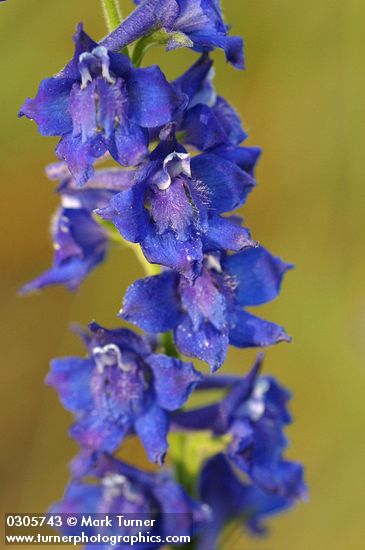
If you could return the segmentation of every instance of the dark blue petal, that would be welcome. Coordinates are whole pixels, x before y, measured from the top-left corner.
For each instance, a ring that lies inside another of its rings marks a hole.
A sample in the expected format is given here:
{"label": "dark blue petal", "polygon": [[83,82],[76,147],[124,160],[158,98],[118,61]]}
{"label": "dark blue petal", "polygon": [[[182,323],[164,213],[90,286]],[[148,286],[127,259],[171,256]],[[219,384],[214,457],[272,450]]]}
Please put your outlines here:
{"label": "dark blue petal", "polygon": [[251,306],[260,305],[272,300],[278,296],[283,278],[287,270],[292,268],[293,266],[284,262],[280,258],[272,256],[264,247],[252,248],[231,256],[227,256],[224,261],[224,266],[228,273],[234,277],[238,284],[237,289],[237,299],[239,304],[243,306]]}
{"label": "dark blue petal", "polygon": [[269,494],[254,486],[249,486],[246,496],[247,510],[247,515],[245,518],[245,522],[249,530],[256,535],[264,535],[267,531],[266,525],[262,521],[274,514],[282,512],[292,507],[294,503],[292,500],[284,498],[280,496]]}
{"label": "dark blue petal", "polygon": [[242,38],[238,36],[233,36],[231,37],[227,37],[225,48],[226,57],[228,62],[229,62],[235,67],[239,69],[245,69],[244,52],[244,46]]}
{"label": "dark blue petal", "polygon": [[211,458],[204,466],[200,479],[200,492],[201,500],[209,505],[213,512],[213,521],[203,532],[198,545],[198,550],[213,550],[217,548],[218,538],[221,529],[230,521],[242,516],[249,529],[256,534],[262,534],[265,530],[261,522],[266,517],[284,510],[292,506],[293,501],[274,495],[268,495],[254,486],[242,482],[235,474],[229,462],[222,453]]}
{"label": "dark blue petal", "polygon": [[61,139],[56,149],[56,153],[58,157],[66,162],[78,185],[81,185],[87,182],[93,176],[94,172],[93,164],[96,159],[104,155],[106,151],[106,146],[102,137],[98,135],[84,143],[82,141],[81,136],[74,136],[71,134],[65,134]]}
{"label": "dark blue petal", "polygon": [[235,209],[244,203],[248,194],[254,185],[254,180],[247,174],[241,170],[234,164],[215,155],[211,154],[202,154],[192,158],[191,163],[192,172],[194,177],[202,181],[209,193],[210,209],[217,213],[227,212]]}
{"label": "dark blue petal", "polygon": [[91,52],[98,44],[94,41],[84,32],[82,23],[79,23],[73,38],[75,45],[75,49],[74,54],[72,59],[66,66],[58,75],[64,78],[70,78],[74,80],[80,80],[79,63],[79,58],[82,53],[87,52]]}
{"label": "dark blue petal", "polygon": [[81,142],[85,147],[90,139],[91,140],[95,138],[97,131],[98,122],[97,117],[96,102],[95,98],[97,93],[97,81],[93,80],[84,89],[80,87],[78,83],[74,85],[70,95],[70,112],[73,124],[72,134],[74,138],[81,137]]}
{"label": "dark blue petal", "polygon": [[125,296],[122,310],[118,316],[137,325],[146,331],[155,333],[168,331],[175,327],[179,322],[181,318],[180,303],[178,293],[178,274],[171,272],[166,272],[158,275],[139,280],[132,284],[128,289]]}
{"label": "dark blue petal", "polygon": [[261,149],[257,147],[234,147],[224,145],[226,146],[220,146],[214,149],[214,154],[222,157],[236,164],[244,171],[253,177],[255,166],[261,154]]}
{"label": "dark blue petal", "polygon": [[[200,92],[206,81],[213,65],[213,61],[206,55],[202,55],[195,64],[191,67],[180,77],[174,81],[174,87],[184,94],[188,96],[189,100],[194,102],[196,105],[196,94],[200,95]],[[205,100],[204,103],[208,103]]]}
{"label": "dark blue petal", "polygon": [[199,372],[195,370],[192,363],[185,363],[176,358],[153,354],[146,360],[154,372],[154,385],[157,395],[158,402],[161,407],[171,411],[181,408],[187,400],[197,384],[203,377]]}
{"label": "dark blue petal", "polygon": [[53,235],[52,234],[55,250],[55,255],[52,268],[33,281],[24,286],[21,290],[22,293],[32,292],[51,285],[63,284],[71,290],[77,289],[83,279],[99,264],[104,260],[107,250],[108,241],[104,229],[94,221],[90,213],[83,209],[60,209],[54,222]]}
{"label": "dark blue petal", "polygon": [[55,77],[46,79],[41,82],[37,95],[34,99],[27,99],[19,112],[19,116],[26,116],[36,122],[42,135],[51,136],[62,135],[72,131],[72,121],[69,110],[69,100],[72,87],[74,83],[73,79],[68,79]]}
{"label": "dark blue petal", "polygon": [[212,110],[217,120],[224,130],[228,141],[234,145],[238,145],[247,138],[247,134],[243,130],[240,118],[238,114],[228,102],[223,97],[218,97],[212,108]]}
{"label": "dark blue petal", "polygon": [[124,122],[119,124],[115,129],[112,136],[109,141],[108,148],[113,158],[123,166],[135,166],[142,162],[148,156],[148,131],[126,120]]}
{"label": "dark blue petal", "polygon": [[190,283],[183,279],[181,280],[180,287],[181,302],[184,310],[187,311],[195,331],[201,324],[205,322],[209,322],[218,330],[227,328],[227,313],[226,302],[223,296],[216,287],[209,271],[205,268],[201,275],[195,279],[194,283]]}
{"label": "dark blue petal", "polygon": [[284,341],[290,343],[291,339],[286,333],[283,327],[259,318],[241,310],[237,310],[236,315],[236,325],[230,329],[229,336],[229,343],[239,348],[256,347],[265,347]]}
{"label": "dark blue petal", "polygon": [[[215,430],[218,425],[220,426],[220,417],[219,419],[220,409],[219,404],[214,404],[196,408],[190,409],[186,411],[183,411],[173,416],[171,423],[172,429],[189,431],[204,431],[209,430],[220,435],[227,432],[227,423],[225,422],[223,428]],[[217,375],[211,375],[215,377]]]}
{"label": "dark blue petal", "polygon": [[114,196],[107,207],[96,212],[104,219],[111,221],[116,227],[123,237],[129,241],[134,242],[139,242],[144,239],[151,226],[148,213],[144,205],[145,186],[142,182],[134,185],[129,189],[121,192]]}
{"label": "dark blue petal", "polygon": [[106,329],[97,323],[93,322],[88,326],[92,336],[90,344],[91,349],[96,345],[102,347],[111,343],[116,345],[124,351],[128,351],[143,356],[151,354],[151,347],[147,339],[147,338],[128,329],[122,328],[111,330]]}
{"label": "dark blue petal", "polygon": [[110,453],[114,452],[120,445],[130,426],[115,421],[111,421],[101,416],[97,410],[92,410],[70,428],[70,435],[83,447],[89,448],[94,450],[103,451]]}
{"label": "dark blue petal", "polygon": [[171,121],[180,109],[181,110],[186,105],[187,99],[184,95],[178,94],[171,84],[168,83],[165,76],[157,66],[147,67],[149,68],[137,69],[131,72],[127,81],[127,86],[129,102],[129,116],[132,121],[143,127],[150,128],[159,127]]}
{"label": "dark blue petal", "polygon": [[249,230],[241,226],[239,222],[235,219],[227,218],[212,214],[209,218],[209,228],[207,233],[203,238],[203,248],[205,252],[220,250],[229,250],[238,251],[255,246],[255,242],[251,238]]}
{"label": "dark blue petal", "polygon": [[165,476],[161,483],[156,483],[152,490],[153,494],[160,504],[163,517],[163,532],[165,536],[171,533],[181,536],[185,535],[190,536],[194,535],[207,520],[210,516],[209,510],[200,503],[193,500],[175,480]]}
{"label": "dark blue petal", "polygon": [[282,460],[271,467],[263,465],[262,467],[258,466],[253,468],[252,475],[253,482],[266,492],[290,499],[296,499],[305,498],[307,493],[306,487],[304,481],[304,471],[303,466],[299,463]]}
{"label": "dark blue petal", "polygon": [[235,475],[229,463],[223,453],[212,457],[205,463],[201,472],[199,482],[199,493],[201,501],[209,506],[212,512],[212,521],[203,530],[198,543],[198,550],[217,550],[218,541],[221,531],[226,524],[241,515],[245,511],[247,486],[242,483]]}
{"label": "dark blue petal", "polygon": [[56,389],[59,395],[60,400],[65,408],[72,412],[77,412],[82,411],[92,405],[92,396],[90,392],[90,382],[94,366],[93,362],[89,359],[84,359],[77,357],[70,357],[61,359],[54,359],[51,363],[51,370],[46,379],[46,383]]}
{"label": "dark blue petal", "polygon": [[[188,239],[192,232],[192,227],[194,227],[194,220],[195,214],[185,188],[185,181],[178,177],[173,179],[167,189],[161,190],[157,188],[151,200],[151,215],[156,226],[156,229],[159,234],[163,234],[166,230],[170,229],[175,233],[177,241],[184,241]],[[170,178],[170,175],[163,172],[163,176]]]}
{"label": "dark blue petal", "polygon": [[150,232],[141,243],[143,252],[149,262],[155,264],[160,264],[178,271],[189,279],[193,279],[199,274],[203,258],[202,248],[202,244],[199,237],[194,238],[181,242],[177,241],[174,233],[170,230],[160,235]]}
{"label": "dark blue petal", "polygon": [[175,341],[179,351],[185,355],[195,357],[207,362],[211,367],[213,371],[219,368],[224,362],[226,356],[228,344],[228,337],[226,329],[217,330],[210,322],[202,323],[198,329],[194,329],[191,319],[186,315],[175,330]]}
{"label": "dark blue petal", "polygon": [[162,408],[155,403],[145,414],[136,419],[134,424],[136,432],[140,438],[151,462],[162,465],[168,448],[167,437],[169,426],[168,416]]}
{"label": "dark blue petal", "polygon": [[202,151],[214,148],[226,143],[229,138],[210,107],[199,104],[188,110],[182,122],[181,129],[185,134],[183,141]]}
{"label": "dark blue petal", "polygon": [[[119,78],[113,85],[104,78],[98,77],[96,80],[96,89],[98,100],[96,112],[98,128],[94,130],[102,131],[105,138],[108,139],[113,135],[116,127],[119,122],[126,118],[126,111],[125,104],[127,99],[123,81]],[[94,111],[95,109],[95,97],[94,99]],[[91,87],[90,83],[87,88]]]}
{"label": "dark blue petal", "polygon": [[102,487],[94,485],[87,485],[78,481],[74,481],[68,485],[62,501],[54,505],[51,510],[51,513],[56,514],[62,514],[93,513],[97,512],[99,503],[102,497]]}

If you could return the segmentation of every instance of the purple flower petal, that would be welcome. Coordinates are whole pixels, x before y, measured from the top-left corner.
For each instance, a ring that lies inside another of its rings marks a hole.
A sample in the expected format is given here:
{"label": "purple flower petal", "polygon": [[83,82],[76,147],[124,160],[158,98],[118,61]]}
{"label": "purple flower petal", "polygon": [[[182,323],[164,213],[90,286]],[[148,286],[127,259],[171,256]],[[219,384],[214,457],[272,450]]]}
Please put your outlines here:
{"label": "purple flower petal", "polygon": [[237,295],[238,303],[243,306],[251,306],[260,305],[276,298],[280,291],[282,280],[287,270],[291,269],[293,266],[284,262],[279,258],[272,256],[267,250],[262,247],[248,249],[239,253],[227,257],[224,262],[225,269],[234,277],[238,284],[237,289]]}
{"label": "purple flower petal", "polygon": [[147,361],[153,370],[154,378],[154,384],[157,394],[158,403],[163,408],[167,410],[172,411],[182,407],[188,399],[197,384],[203,377],[194,367],[192,363],[185,363],[176,358],[156,354],[151,356]]}
{"label": "purple flower petal", "polygon": [[166,272],[158,275],[139,280],[132,284],[128,289],[125,295],[123,306],[119,316],[126,320],[138,325],[145,330],[153,333],[169,331],[177,325],[181,317],[180,304],[177,287],[178,283],[178,278],[176,274],[172,272]]}
{"label": "purple flower petal", "polygon": [[235,326],[230,328],[229,337],[229,343],[239,348],[258,347],[264,347],[273,345],[284,341],[290,343],[291,339],[284,330],[284,328],[274,323],[269,322],[241,310],[237,310]]}

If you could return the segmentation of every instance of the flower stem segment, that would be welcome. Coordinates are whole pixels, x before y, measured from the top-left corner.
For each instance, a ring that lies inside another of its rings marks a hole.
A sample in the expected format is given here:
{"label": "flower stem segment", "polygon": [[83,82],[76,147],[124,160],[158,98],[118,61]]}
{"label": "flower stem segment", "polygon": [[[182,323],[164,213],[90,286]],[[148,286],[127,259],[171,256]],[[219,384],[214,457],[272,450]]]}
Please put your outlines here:
{"label": "flower stem segment", "polygon": [[110,32],[116,28],[120,24],[122,20],[122,16],[120,6],[118,0],[101,0],[101,2],[108,31]]}

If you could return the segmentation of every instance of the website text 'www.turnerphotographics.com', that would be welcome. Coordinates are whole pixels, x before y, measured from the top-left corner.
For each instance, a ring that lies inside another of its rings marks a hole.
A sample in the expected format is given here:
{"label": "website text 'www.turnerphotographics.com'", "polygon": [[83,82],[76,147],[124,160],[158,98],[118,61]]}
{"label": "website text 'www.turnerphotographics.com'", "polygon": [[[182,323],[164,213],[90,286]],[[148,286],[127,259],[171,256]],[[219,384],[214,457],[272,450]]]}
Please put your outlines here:
{"label": "website text 'www.turnerphotographics.com'", "polygon": [[192,540],[191,531],[192,519],[190,514],[166,514],[160,515],[153,519],[150,515],[138,514],[39,514],[32,513],[26,514],[10,514],[5,514],[5,545],[43,545],[47,544],[60,545],[88,545],[131,546],[156,544],[177,545],[177,546],[187,544]]}

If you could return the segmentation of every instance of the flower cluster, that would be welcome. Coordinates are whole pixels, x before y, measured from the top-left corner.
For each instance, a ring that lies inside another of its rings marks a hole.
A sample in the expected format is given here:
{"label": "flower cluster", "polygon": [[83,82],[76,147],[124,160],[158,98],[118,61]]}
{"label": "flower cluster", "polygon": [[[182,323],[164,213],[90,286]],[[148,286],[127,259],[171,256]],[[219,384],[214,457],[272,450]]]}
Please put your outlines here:
{"label": "flower cluster", "polygon": [[[56,152],[60,162],[47,167],[48,178],[56,181],[60,204],[51,225],[54,254],[53,267],[21,289],[25,293],[59,283],[74,291],[91,271],[105,260],[111,243],[134,244],[151,275],[129,286],[118,316],[145,331],[144,335],[122,327],[111,331],[93,322],[88,331],[78,330],[87,349],[87,357],[71,357],[53,360],[46,383],[56,388],[63,406],[75,415],[70,433],[83,449],[72,465],[72,480],[56,510],[78,512],[181,513],[180,521],[189,513],[189,527],[200,550],[214,549],[225,523],[241,517],[252,531],[262,532],[262,518],[286,508],[305,495],[302,467],[283,458],[287,443],[282,429],[291,421],[287,408],[289,394],[272,378],[260,375],[261,356],[247,376],[204,375],[180,355],[205,361],[213,373],[224,365],[229,344],[239,348],[264,347],[291,340],[283,328],[246,310],[277,298],[285,273],[292,267],[258,244],[235,211],[244,204],[255,185],[255,166],[261,150],[241,144],[247,137],[236,110],[214,90],[212,61],[208,52],[221,47],[228,61],[237,68],[244,68],[242,39],[230,36],[218,0],[139,0],[133,13],[99,43],[92,40],[79,25],[75,34],[75,55],[58,74],[41,82],[36,98],[26,100],[19,114],[35,120],[42,135],[60,137]],[[187,441],[202,433],[209,433],[213,450],[199,462],[196,472],[178,477],[178,466],[189,460],[189,454],[179,456],[171,474],[165,471],[150,474],[137,469],[112,456],[127,437],[138,436],[149,460],[161,467],[171,444],[171,457],[177,456],[173,438],[178,434]],[[180,77],[170,82],[158,66],[140,67],[145,51],[161,43],[169,50],[184,46],[200,53],[196,62]],[[192,391],[204,396],[209,389],[219,389],[222,400],[196,409],[188,406]],[[172,527],[164,520],[158,529],[162,535]],[[104,161],[116,161],[116,167],[103,166]],[[87,482],[92,475],[98,483]]]}

